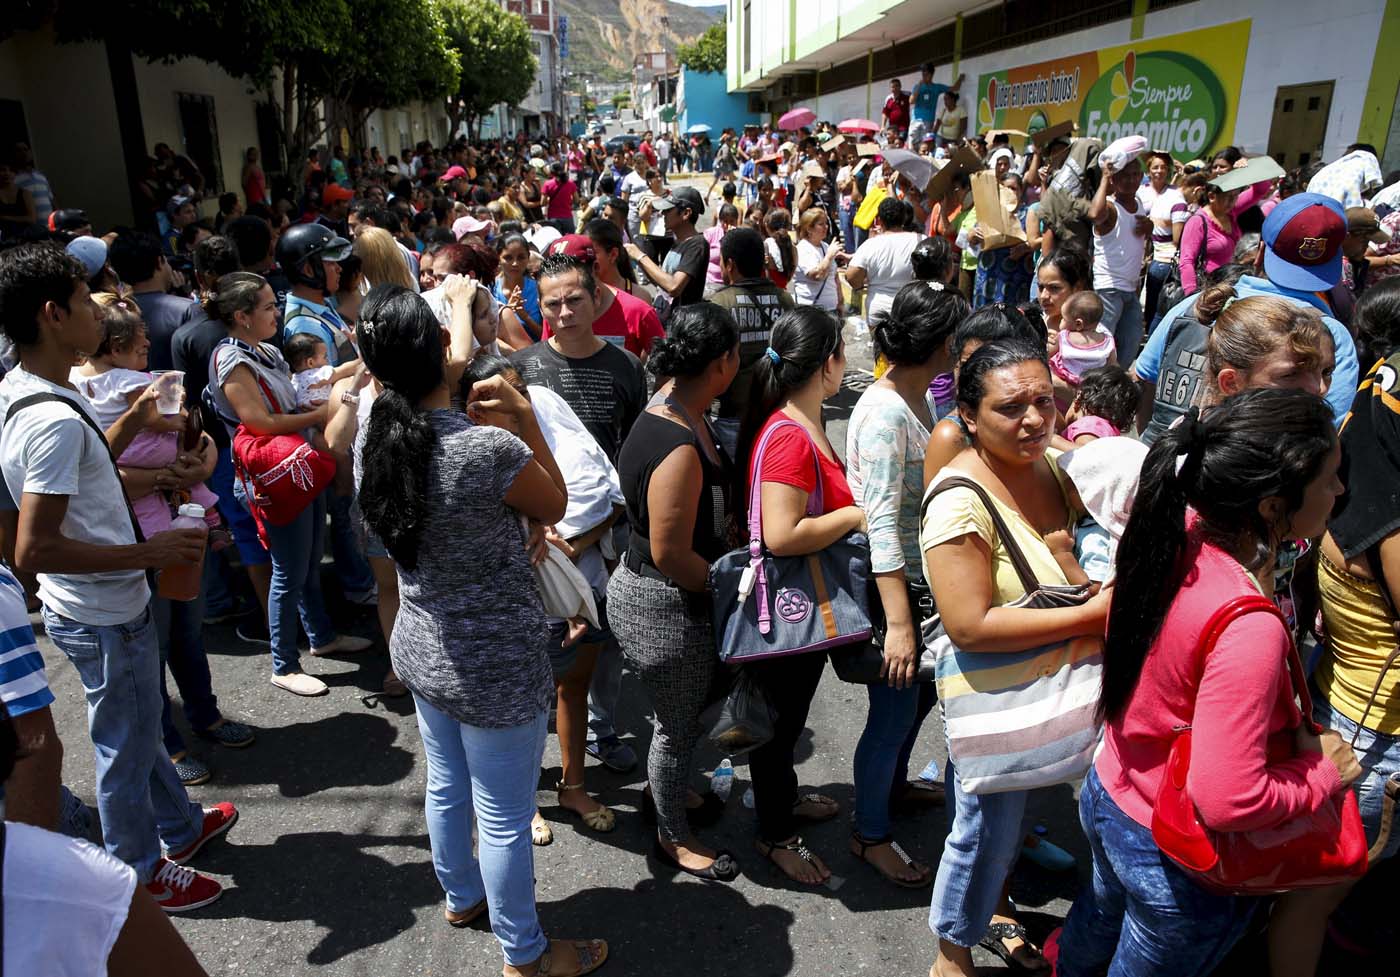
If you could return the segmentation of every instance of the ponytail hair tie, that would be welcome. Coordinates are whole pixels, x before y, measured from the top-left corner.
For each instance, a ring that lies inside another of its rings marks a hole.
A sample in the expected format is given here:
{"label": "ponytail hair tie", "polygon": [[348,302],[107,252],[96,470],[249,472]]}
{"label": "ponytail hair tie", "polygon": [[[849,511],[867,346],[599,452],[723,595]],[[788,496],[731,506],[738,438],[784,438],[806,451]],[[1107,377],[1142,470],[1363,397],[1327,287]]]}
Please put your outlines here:
{"label": "ponytail hair tie", "polygon": [[1240,296],[1236,295],[1231,295],[1224,303],[1221,308],[1220,314],[1222,314],[1232,306],[1235,302],[1239,301]]}
{"label": "ponytail hair tie", "polygon": [[1178,479],[1187,480],[1193,478],[1202,461],[1207,435],[1205,428],[1200,419],[1199,409],[1194,407],[1187,411],[1178,424],[1178,439],[1182,450],[1176,459],[1176,475]]}
{"label": "ponytail hair tie", "polygon": [[774,366],[781,366],[782,358],[779,353],[770,346],[765,350],[765,354]]}

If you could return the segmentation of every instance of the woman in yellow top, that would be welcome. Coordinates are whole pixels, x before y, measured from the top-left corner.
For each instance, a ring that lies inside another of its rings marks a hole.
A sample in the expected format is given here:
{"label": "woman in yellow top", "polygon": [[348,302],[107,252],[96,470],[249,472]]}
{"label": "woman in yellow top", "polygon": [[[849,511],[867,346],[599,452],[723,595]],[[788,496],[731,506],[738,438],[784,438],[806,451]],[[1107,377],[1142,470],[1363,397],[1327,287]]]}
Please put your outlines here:
{"label": "woman in yellow top", "polygon": [[[1325,637],[1324,653],[1314,675],[1315,718],[1351,742],[1364,773],[1355,785],[1369,845],[1380,841],[1388,782],[1392,808],[1400,791],[1400,661],[1385,669],[1387,659],[1397,646],[1397,606],[1400,602],[1400,425],[1400,279],[1388,279],[1364,291],[1353,315],[1361,364],[1369,368],[1340,434],[1347,465],[1344,477],[1346,488],[1320,547],[1318,578]],[[1371,864],[1400,852],[1400,829],[1392,829]],[[1332,897],[1327,913],[1339,903],[1349,886],[1323,890]],[[1321,949],[1322,927],[1315,935],[1314,964]]]}
{"label": "woman in yellow top", "polygon": [[[947,477],[962,476],[978,482],[990,495],[1037,578],[1044,585],[1068,583],[1046,539],[1073,546],[1068,533],[1079,515],[1068,501],[1050,446],[1056,415],[1049,370],[1039,343],[1013,339],[989,342],[966,359],[958,374],[958,408],[972,445],[933,477],[930,491]],[[951,488],[928,502],[920,542],[934,599],[949,637],[959,648],[974,652],[1016,652],[1084,635],[1103,634],[1110,589],[1077,607],[1042,609],[1005,607],[1026,592],[982,500],[969,488]],[[972,977],[977,973],[970,948],[978,944],[1030,971],[1049,973],[1049,965],[1013,918],[1005,886],[1025,837],[1027,791],[966,794],[953,764],[945,785],[954,804],[954,819],[937,872],[929,922],[939,941],[939,955],[930,977]]]}

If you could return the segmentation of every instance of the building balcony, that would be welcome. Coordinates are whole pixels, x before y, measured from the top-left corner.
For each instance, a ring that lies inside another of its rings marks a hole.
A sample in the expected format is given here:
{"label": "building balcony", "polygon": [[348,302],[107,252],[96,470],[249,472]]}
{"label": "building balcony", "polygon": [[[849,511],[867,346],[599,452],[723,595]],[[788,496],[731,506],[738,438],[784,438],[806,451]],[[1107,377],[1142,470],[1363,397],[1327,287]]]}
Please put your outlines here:
{"label": "building balcony", "polygon": [[552,0],[504,0],[503,6],[508,12],[520,15],[524,18],[532,31],[547,33],[552,33],[554,24],[552,10]]}

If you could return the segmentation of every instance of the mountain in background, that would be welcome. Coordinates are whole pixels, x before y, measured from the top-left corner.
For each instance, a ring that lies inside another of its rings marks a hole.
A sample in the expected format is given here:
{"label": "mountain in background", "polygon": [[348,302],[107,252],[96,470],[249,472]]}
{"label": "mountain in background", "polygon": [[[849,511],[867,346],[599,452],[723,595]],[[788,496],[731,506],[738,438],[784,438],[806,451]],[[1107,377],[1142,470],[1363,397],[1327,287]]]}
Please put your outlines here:
{"label": "mountain in background", "polygon": [[678,44],[691,42],[716,21],[722,21],[725,15],[725,5],[694,7],[662,0],[556,0],[557,12],[569,16],[569,57],[564,63],[565,69],[580,73],[593,73],[602,80],[621,81],[630,76],[634,57],[644,52],[675,51]]}

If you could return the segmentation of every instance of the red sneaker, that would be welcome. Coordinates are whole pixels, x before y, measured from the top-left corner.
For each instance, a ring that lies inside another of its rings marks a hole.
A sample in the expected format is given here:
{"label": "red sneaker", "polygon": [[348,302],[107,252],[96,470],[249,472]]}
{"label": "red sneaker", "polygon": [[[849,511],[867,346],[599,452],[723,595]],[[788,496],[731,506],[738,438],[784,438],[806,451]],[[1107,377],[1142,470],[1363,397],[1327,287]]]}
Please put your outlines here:
{"label": "red sneaker", "polygon": [[161,859],[155,877],[144,887],[165,913],[176,913],[189,911],[211,904],[221,896],[223,891],[222,885],[214,879],[178,865],[168,859]]}
{"label": "red sneaker", "polygon": [[239,812],[233,804],[228,802],[221,802],[204,809],[204,819],[201,833],[192,843],[177,851],[166,851],[165,856],[169,861],[182,865],[189,861],[207,842],[228,830],[238,820]]}

